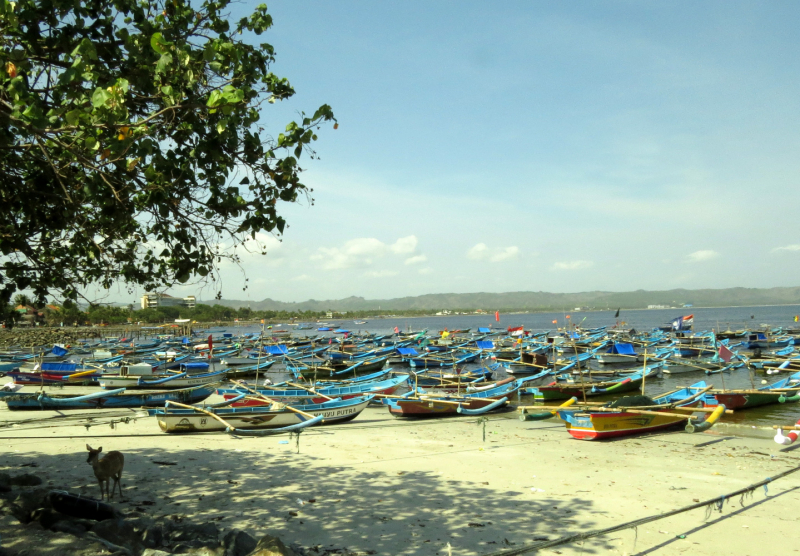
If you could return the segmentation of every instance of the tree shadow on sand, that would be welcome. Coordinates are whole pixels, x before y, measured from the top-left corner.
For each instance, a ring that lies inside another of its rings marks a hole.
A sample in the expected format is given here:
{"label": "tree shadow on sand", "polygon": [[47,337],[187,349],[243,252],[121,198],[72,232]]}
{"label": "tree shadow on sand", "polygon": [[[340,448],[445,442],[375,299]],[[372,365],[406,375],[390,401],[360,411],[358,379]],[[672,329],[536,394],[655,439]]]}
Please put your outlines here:
{"label": "tree shadow on sand", "polygon": [[[216,522],[221,529],[235,527],[257,536],[269,533],[305,548],[338,546],[370,554],[395,555],[406,554],[447,555],[446,544],[451,544],[453,556],[477,555],[538,540],[553,539],[568,533],[594,528],[594,520],[576,520],[572,515],[594,513],[592,500],[581,498],[531,498],[520,491],[497,492],[481,482],[448,480],[435,472],[372,471],[353,466],[329,465],[324,458],[295,452],[294,443],[273,454],[254,450],[256,439],[242,439],[226,449],[186,448],[164,449],[126,449],[123,482],[126,501],[113,503],[121,510],[153,517],[167,515],[197,523]],[[30,450],[4,454],[5,473],[33,472],[42,477],[49,488],[60,488],[98,498],[99,488],[86,461],[86,451],[54,456]],[[611,547],[601,540],[581,549],[587,553],[607,550]],[[20,469],[34,461],[36,469]]]}

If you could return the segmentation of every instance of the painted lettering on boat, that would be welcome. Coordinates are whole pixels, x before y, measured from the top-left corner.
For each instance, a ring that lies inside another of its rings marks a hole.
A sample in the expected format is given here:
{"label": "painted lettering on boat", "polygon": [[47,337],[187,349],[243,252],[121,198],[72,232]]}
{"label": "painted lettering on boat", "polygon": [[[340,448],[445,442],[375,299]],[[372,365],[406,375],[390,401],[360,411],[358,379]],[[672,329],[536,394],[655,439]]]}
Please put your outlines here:
{"label": "painted lettering on boat", "polygon": [[347,408],[345,409],[340,409],[333,411],[328,411],[322,413],[324,417],[338,417],[350,415],[356,413],[356,408]]}

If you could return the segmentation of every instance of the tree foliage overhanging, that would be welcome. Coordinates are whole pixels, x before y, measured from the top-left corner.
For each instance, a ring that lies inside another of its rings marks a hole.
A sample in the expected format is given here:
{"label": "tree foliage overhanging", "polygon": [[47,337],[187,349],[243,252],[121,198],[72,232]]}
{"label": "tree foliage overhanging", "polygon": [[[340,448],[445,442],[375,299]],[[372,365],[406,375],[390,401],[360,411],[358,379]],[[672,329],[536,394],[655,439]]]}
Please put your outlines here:
{"label": "tree foliage overhanging", "polygon": [[[261,109],[295,94],[289,82],[269,71],[275,52],[270,44],[250,45],[242,39],[264,33],[273,23],[263,4],[238,22],[230,22],[228,0],[207,0],[195,8],[186,0],[18,0],[0,0],[0,163],[2,170],[0,193],[0,303],[4,305],[19,290],[29,290],[38,300],[50,295],[75,300],[83,287],[95,283],[107,288],[120,281],[150,290],[214,273],[222,257],[236,257],[234,247],[251,245],[261,232],[283,233],[285,222],[276,210],[278,201],[294,202],[309,190],[300,182],[298,160],[304,151],[313,158],[310,146],[321,123],[336,119],[326,104],[309,117],[304,114],[274,138],[260,124]],[[223,240],[230,249],[217,250]]]}

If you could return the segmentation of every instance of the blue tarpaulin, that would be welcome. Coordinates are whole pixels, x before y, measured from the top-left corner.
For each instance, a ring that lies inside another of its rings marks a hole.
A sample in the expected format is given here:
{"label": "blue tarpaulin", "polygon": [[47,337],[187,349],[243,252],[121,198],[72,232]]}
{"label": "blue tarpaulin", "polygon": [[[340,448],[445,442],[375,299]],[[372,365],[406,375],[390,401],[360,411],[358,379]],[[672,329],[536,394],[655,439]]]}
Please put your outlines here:
{"label": "blue tarpaulin", "polygon": [[479,327],[478,330],[479,333],[483,333],[485,334],[487,333],[491,333],[491,329],[489,328],[483,327]]}
{"label": "blue tarpaulin", "polygon": [[494,345],[493,342],[489,341],[480,341],[476,342],[476,344],[479,349],[494,349]]}
{"label": "blue tarpaulin", "polygon": [[418,355],[418,353],[415,349],[411,348],[398,348],[397,351],[400,355],[404,355],[405,356],[410,355],[414,356]]}
{"label": "blue tarpaulin", "polygon": [[205,369],[209,367],[209,363],[205,362],[192,362],[190,363],[181,364],[180,366],[181,368],[190,369]]}
{"label": "blue tarpaulin", "polygon": [[637,355],[632,345],[627,343],[616,343],[609,349],[607,353],[611,354],[628,355]]}
{"label": "blue tarpaulin", "polygon": [[71,363],[42,363],[40,367],[42,371],[62,371],[69,372],[77,370],[77,364]]}
{"label": "blue tarpaulin", "polygon": [[233,336],[233,334],[231,333],[224,333],[223,336],[225,338],[232,338]]}
{"label": "blue tarpaulin", "polygon": [[52,349],[53,356],[54,355],[58,356],[62,356],[67,355],[68,351],[62,347],[55,345]]}
{"label": "blue tarpaulin", "polygon": [[283,355],[288,353],[288,349],[286,345],[282,344],[280,345],[266,346],[265,349],[266,352],[272,355]]}

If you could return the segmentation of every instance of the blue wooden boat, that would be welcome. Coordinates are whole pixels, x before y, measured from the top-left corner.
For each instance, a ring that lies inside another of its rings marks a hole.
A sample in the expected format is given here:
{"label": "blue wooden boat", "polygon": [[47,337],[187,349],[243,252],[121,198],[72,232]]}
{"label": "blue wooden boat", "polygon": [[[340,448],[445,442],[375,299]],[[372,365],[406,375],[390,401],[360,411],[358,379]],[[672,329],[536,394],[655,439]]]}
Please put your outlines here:
{"label": "blue wooden boat", "polygon": [[[326,397],[347,399],[368,394],[381,394],[390,395],[395,393],[398,389],[407,385],[409,381],[409,375],[400,375],[396,377],[381,381],[376,381],[337,386],[320,387],[314,388],[316,394],[303,389],[290,387],[285,388],[257,389],[258,393],[272,399],[279,400],[294,399],[307,400],[317,403],[325,401]],[[244,392],[240,389],[232,388],[218,388],[217,392],[227,400]],[[255,399],[236,404],[244,406],[262,406],[266,403]]]}
{"label": "blue wooden boat", "polygon": [[[278,407],[271,405],[252,407],[215,408],[208,411],[219,417],[232,426],[231,434],[246,436],[261,436],[294,430],[300,425],[340,423],[354,419],[364,410],[373,398],[372,396],[361,396],[345,400],[335,400],[317,404],[309,404],[298,406],[306,415],[302,415],[283,406]],[[175,433],[225,431],[226,425],[204,413],[188,408],[173,408],[167,404],[162,408],[147,411],[151,416],[155,416],[163,432]],[[272,433],[267,431],[273,429]]]}
{"label": "blue wooden boat", "polygon": [[203,401],[211,395],[215,389],[212,385],[199,387],[176,390],[135,393],[127,392],[125,388],[82,395],[57,395],[41,392],[24,393],[18,392],[6,392],[0,391],[0,401],[5,401],[10,410],[57,410],[80,409],[116,408],[162,407],[167,400],[183,403],[195,403]]}

